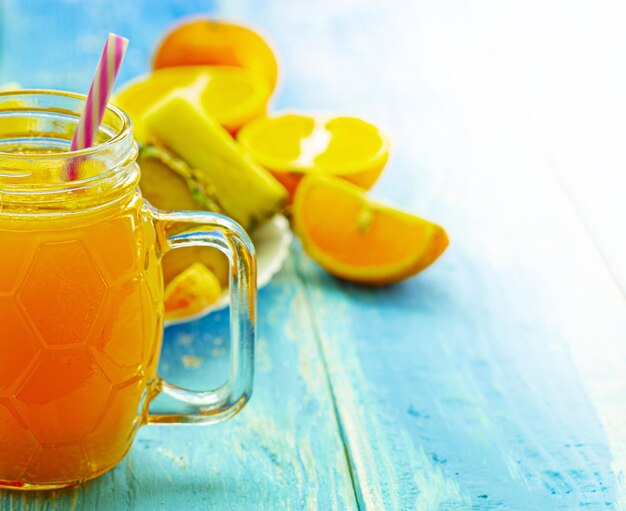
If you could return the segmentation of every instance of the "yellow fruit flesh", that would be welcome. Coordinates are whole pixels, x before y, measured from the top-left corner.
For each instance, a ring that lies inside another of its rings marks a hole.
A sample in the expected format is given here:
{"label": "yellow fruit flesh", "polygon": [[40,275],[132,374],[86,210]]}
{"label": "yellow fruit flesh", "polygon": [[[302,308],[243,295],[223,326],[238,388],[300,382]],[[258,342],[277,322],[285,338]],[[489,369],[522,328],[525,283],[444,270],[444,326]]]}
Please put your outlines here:
{"label": "yellow fruit flesh", "polygon": [[211,184],[214,190],[214,195],[225,213],[234,219],[247,229],[272,216],[283,207],[287,195],[286,190],[269,172],[254,163],[251,159],[223,128],[203,112],[193,100],[185,95],[185,90],[177,90],[168,95],[148,112],[144,119],[145,125],[151,134],[182,158]]}
{"label": "yellow fruit flesh", "polygon": [[238,139],[259,163],[274,172],[277,176],[281,173],[305,174],[316,172],[341,177],[365,188],[372,187],[388,159],[388,145],[386,139],[376,127],[359,119],[348,117],[327,118],[318,116],[287,114],[271,118],[261,118],[246,125],[238,135]]}
{"label": "yellow fruit flesh", "polygon": [[[141,170],[140,187],[143,195],[153,206],[165,210],[201,210],[206,209],[194,197],[185,178],[177,173],[160,159],[143,150],[141,150],[138,160]],[[216,275],[221,285],[227,285],[229,268],[227,259],[219,250],[208,247],[187,247],[166,253],[163,260],[164,281],[167,284],[188,267],[195,262],[201,262]]]}
{"label": "yellow fruit flesh", "polygon": [[151,204],[160,209],[167,210],[199,210],[204,209],[194,198],[191,192],[188,184],[185,178],[177,173],[158,158],[147,155],[142,151],[138,157],[138,161],[141,171],[140,187],[143,195]]}
{"label": "yellow fruit flesh", "polygon": [[194,99],[205,113],[214,119],[232,133],[236,132],[242,124],[265,113],[267,103],[271,94],[271,90],[265,81],[249,70],[232,67],[204,66],[186,66],[158,70],[147,76],[130,82],[116,95],[113,102],[128,113],[134,124],[135,138],[146,143],[147,134],[143,121],[144,115],[150,108],[177,87],[188,87],[194,95]]}
{"label": "yellow fruit flesh", "polygon": [[165,289],[165,319],[177,319],[198,314],[217,301],[221,295],[222,289],[219,281],[213,272],[206,268],[203,264],[196,262],[190,266],[172,280]]}

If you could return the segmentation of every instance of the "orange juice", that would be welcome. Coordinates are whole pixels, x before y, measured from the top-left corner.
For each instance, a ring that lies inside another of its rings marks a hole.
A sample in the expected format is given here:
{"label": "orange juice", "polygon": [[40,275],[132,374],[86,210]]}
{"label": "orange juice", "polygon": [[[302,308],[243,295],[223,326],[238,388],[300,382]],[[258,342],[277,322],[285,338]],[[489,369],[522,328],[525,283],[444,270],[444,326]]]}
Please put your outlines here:
{"label": "orange juice", "polygon": [[143,214],[141,197],[135,196],[124,207],[96,213],[85,212],[71,218],[24,220],[5,212],[0,219],[0,380],[0,482],[20,486],[23,481],[36,481],[41,485],[80,480],[94,476],[119,462],[129,448],[135,430],[142,422],[141,406],[155,378],[161,327],[162,293],[161,274],[155,251],[155,230]]}
{"label": "orange juice", "polygon": [[[144,423],[150,396],[155,392],[159,349],[162,335],[162,278],[154,226],[136,189],[140,173],[134,158],[136,147],[129,132],[117,142],[106,144],[73,161],[81,171],[78,181],[68,182],[64,176],[69,160],[64,148],[73,131],[72,125],[58,133],[68,115],[63,102],[59,110],[23,112],[21,101],[10,99],[0,105],[0,487],[31,488],[41,489],[65,486],[94,477],[119,463],[129,448],[138,427]],[[101,132],[101,144],[109,138]]]}
{"label": "orange juice", "polygon": [[[150,423],[185,424],[210,424],[234,417],[249,400],[252,389],[256,307],[256,267],[253,244],[242,228],[229,219],[206,211],[164,213],[144,202],[138,189],[137,149],[128,117],[117,108],[107,107],[95,147],[67,153],[79,114],[84,106],[84,96],[54,91],[0,92],[0,488],[51,489],[74,485],[104,473],[122,460],[140,426]],[[188,246],[214,246],[228,257],[230,268],[231,325],[231,369],[227,381],[215,390],[195,391],[174,386],[156,375],[163,327],[162,256],[169,251]],[[160,392],[170,396],[169,407],[150,414],[149,403]]]}

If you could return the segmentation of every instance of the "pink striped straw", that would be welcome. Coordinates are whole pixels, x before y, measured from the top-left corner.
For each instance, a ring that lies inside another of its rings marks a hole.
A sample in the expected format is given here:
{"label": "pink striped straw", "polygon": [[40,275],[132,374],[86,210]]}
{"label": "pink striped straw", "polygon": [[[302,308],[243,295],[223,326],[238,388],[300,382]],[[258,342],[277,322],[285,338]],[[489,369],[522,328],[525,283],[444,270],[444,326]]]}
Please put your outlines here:
{"label": "pink striped straw", "polygon": [[[118,73],[128,45],[128,40],[118,35],[111,33],[107,37],[87,98],[86,103],[70,146],[71,151],[87,148],[92,146],[95,140]],[[77,179],[77,165],[71,164],[67,170],[67,179],[72,180]]]}

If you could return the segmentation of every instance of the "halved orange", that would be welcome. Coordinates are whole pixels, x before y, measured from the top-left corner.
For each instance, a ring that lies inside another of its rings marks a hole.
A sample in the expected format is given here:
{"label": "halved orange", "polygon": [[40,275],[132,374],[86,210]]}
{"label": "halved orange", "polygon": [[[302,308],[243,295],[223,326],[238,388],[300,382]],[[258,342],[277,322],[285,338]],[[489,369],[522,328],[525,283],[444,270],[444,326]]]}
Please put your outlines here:
{"label": "halved orange", "polygon": [[188,317],[200,313],[219,299],[222,289],[217,276],[202,263],[196,262],[191,265],[176,277],[166,286],[164,298],[165,312],[165,318],[170,320]]}
{"label": "halved orange", "polygon": [[360,119],[352,117],[329,117],[299,114],[285,114],[274,117],[262,117],[245,125],[238,134],[238,140],[251,154],[256,161],[271,171],[276,177],[293,194],[301,178],[306,174],[319,173],[336,176],[352,182],[365,189],[369,189],[379,177],[388,159],[388,143],[386,138],[377,127]]}
{"label": "halved orange", "polygon": [[295,195],[292,213],[294,231],[301,240],[305,251],[327,271],[338,277],[357,282],[374,285],[380,285],[392,283],[415,274],[432,264],[446,248],[449,242],[446,232],[441,226],[401,211],[368,200],[360,188],[343,180],[319,175],[307,175],[301,182]]}
{"label": "halved orange", "polygon": [[267,83],[255,73],[245,69],[233,67],[203,66],[188,66],[163,69],[130,82],[123,87],[115,96],[114,103],[128,113],[134,124],[136,138],[142,142],[147,134],[142,124],[142,117],[152,106],[175,88],[186,87],[205,112],[228,130],[231,134],[235,134],[243,124],[265,113],[271,92]]}
{"label": "halved orange", "polygon": [[256,72],[266,80],[271,90],[275,89],[278,73],[278,65],[273,51],[265,39],[258,33],[250,28],[229,22],[207,19],[199,19],[185,22],[177,26],[166,35],[158,47],[154,57],[153,65],[154,69],[169,67],[195,65],[216,65],[241,67]]}

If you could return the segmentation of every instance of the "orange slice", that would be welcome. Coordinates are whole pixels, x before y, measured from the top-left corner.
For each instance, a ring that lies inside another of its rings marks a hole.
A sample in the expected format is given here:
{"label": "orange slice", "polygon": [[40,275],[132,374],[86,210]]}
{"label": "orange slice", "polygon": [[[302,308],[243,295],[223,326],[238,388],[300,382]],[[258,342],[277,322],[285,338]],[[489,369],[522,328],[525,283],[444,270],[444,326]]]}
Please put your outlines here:
{"label": "orange slice", "polygon": [[375,285],[389,284],[413,275],[427,267],[435,261],[448,245],[448,238],[444,229],[440,226],[412,215],[368,200],[361,189],[343,180],[319,175],[307,175],[301,182],[295,195],[292,214],[294,230],[301,240],[305,251],[324,268],[333,275],[352,281]]}
{"label": "orange slice", "polygon": [[169,67],[192,65],[221,65],[241,67],[256,72],[266,80],[271,90],[275,89],[278,73],[278,67],[275,55],[270,46],[262,36],[250,28],[241,25],[215,20],[203,19],[182,23],[169,32],[161,42],[154,57],[153,65],[154,69]]}
{"label": "orange slice", "polygon": [[197,262],[191,265],[171,281],[165,289],[165,316],[166,320],[178,319],[192,316],[201,312],[218,300],[222,291],[220,283],[215,274],[201,263]]}
{"label": "orange slice", "polygon": [[185,88],[205,113],[226,128],[231,134],[235,134],[244,123],[265,113],[271,92],[267,83],[255,73],[243,68],[203,66],[191,66],[162,69],[130,82],[119,91],[113,102],[127,112],[133,121],[136,139],[143,141],[147,135],[142,123],[143,115],[156,103],[175,88]]}
{"label": "orange slice", "polygon": [[251,154],[256,161],[270,170],[275,176],[293,194],[301,178],[306,174],[319,173],[336,176],[350,181],[363,188],[368,189],[374,184],[380,175],[388,159],[388,142],[380,130],[371,124],[353,117],[338,117],[330,118],[319,116],[286,114],[276,117],[262,117],[244,126],[238,134],[238,140]]}

